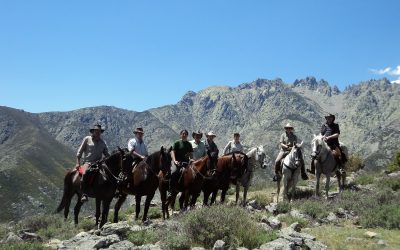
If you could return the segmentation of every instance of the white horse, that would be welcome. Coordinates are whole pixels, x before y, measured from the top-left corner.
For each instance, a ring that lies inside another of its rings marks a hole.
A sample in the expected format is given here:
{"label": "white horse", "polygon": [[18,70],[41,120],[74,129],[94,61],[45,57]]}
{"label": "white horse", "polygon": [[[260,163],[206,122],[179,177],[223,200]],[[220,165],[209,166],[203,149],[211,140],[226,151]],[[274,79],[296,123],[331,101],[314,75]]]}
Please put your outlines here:
{"label": "white horse", "polygon": [[325,192],[326,190],[326,198],[328,198],[328,194],[330,181],[330,177],[335,172],[338,180],[339,192],[342,192],[344,189],[344,185],[346,176],[345,172],[339,171],[338,165],[329,147],[321,135],[315,136],[314,134],[314,138],[311,144],[312,148],[312,152],[311,156],[313,161],[315,165],[316,173],[316,180],[317,178],[316,184],[315,195],[319,195],[320,177],[322,172],[326,177]]}
{"label": "white horse", "polygon": [[277,181],[277,202],[279,201],[279,197],[280,191],[281,181],[283,181],[283,200],[289,201],[289,189],[291,192],[291,197],[293,197],[299,177],[300,172],[301,168],[301,147],[303,143],[295,144],[292,148],[288,155],[281,161],[283,175],[282,180]]}
{"label": "white horse", "polygon": [[264,151],[262,144],[261,146],[251,148],[247,154],[246,154],[248,158],[248,165],[245,171],[241,177],[237,180],[236,185],[236,205],[239,199],[240,187],[241,184],[244,188],[243,196],[243,200],[242,202],[243,206],[246,204],[247,194],[250,185],[254,174],[254,170],[255,170],[257,166],[259,166],[264,169],[267,167],[267,162],[266,155]]}

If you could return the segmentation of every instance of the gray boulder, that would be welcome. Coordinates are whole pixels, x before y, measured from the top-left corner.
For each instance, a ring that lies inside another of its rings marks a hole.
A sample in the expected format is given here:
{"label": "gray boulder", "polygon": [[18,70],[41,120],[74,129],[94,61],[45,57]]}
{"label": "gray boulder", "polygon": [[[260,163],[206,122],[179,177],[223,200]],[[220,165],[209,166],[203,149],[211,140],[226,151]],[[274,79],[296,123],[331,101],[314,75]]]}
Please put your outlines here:
{"label": "gray boulder", "polygon": [[111,245],[108,249],[113,250],[122,250],[120,249],[127,250],[131,250],[135,249],[135,245],[131,242],[127,240],[123,240],[125,241],[121,241]]}
{"label": "gray boulder", "polygon": [[20,242],[24,240],[22,239],[18,236],[12,232],[9,232],[4,241],[2,242],[7,243],[11,243]]}
{"label": "gray boulder", "polygon": [[120,240],[119,236],[115,234],[104,236],[93,235],[85,232],[81,232],[74,237],[68,240],[64,241],[60,244],[58,249],[63,250],[67,250],[71,249],[78,250],[83,249],[81,250],[88,249],[101,248],[105,248],[111,245],[120,241]]}
{"label": "gray boulder", "polygon": [[277,230],[279,230],[280,229],[282,225],[280,221],[275,217],[270,217],[265,221],[272,229]]}
{"label": "gray boulder", "polygon": [[259,250],[293,250],[295,249],[295,245],[294,243],[283,238],[279,238],[275,240],[264,244],[260,246]]}
{"label": "gray boulder", "polygon": [[308,239],[305,239],[304,244],[308,249],[313,250],[328,250],[329,248],[324,244],[322,242]]}
{"label": "gray boulder", "polygon": [[224,250],[226,246],[226,243],[225,242],[221,240],[217,240],[214,245],[213,248],[213,250]]}
{"label": "gray boulder", "polygon": [[102,236],[106,236],[114,234],[121,235],[119,236],[124,235],[131,230],[131,226],[125,221],[121,221],[123,222],[115,223],[108,223],[103,226],[100,232],[101,237]]}
{"label": "gray boulder", "polygon": [[276,213],[277,215],[277,203],[271,203],[269,204],[265,207],[267,211],[275,215]]}

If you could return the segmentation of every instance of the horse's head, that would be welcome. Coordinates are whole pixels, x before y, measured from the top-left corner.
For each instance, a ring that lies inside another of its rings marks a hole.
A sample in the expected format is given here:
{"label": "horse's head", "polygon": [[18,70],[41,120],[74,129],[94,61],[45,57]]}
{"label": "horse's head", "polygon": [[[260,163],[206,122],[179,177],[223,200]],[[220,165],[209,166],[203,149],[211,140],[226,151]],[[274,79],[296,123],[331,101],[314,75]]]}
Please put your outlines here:
{"label": "horse's head", "polygon": [[112,152],[110,156],[105,159],[104,162],[113,174],[118,174],[122,169],[124,165],[124,160],[126,156],[126,151],[120,148],[120,147],[116,147],[118,148]]}
{"label": "horse's head", "polygon": [[258,157],[258,161],[262,169],[268,168],[267,167],[267,162],[268,164],[266,154],[264,151],[264,149],[262,145],[260,146],[259,146],[257,151]]}
{"label": "horse's head", "polygon": [[217,167],[218,159],[218,154],[212,153],[208,150],[207,149],[207,153],[208,159],[206,165],[207,163],[207,172],[211,172],[210,173],[211,176],[215,171]]}
{"label": "horse's head", "polygon": [[301,149],[303,142],[299,143],[301,144],[297,144],[295,143],[292,148],[291,153],[294,160],[295,167],[298,168],[300,165],[301,167]]}
{"label": "horse's head", "polygon": [[165,173],[171,169],[171,165],[172,159],[171,155],[172,147],[171,147],[168,149],[167,149],[162,146],[160,150],[160,170]]}
{"label": "horse's head", "polygon": [[322,136],[318,135],[314,135],[314,137],[311,143],[312,152],[311,154],[311,158],[314,160],[319,156],[323,147],[325,143],[322,138]]}

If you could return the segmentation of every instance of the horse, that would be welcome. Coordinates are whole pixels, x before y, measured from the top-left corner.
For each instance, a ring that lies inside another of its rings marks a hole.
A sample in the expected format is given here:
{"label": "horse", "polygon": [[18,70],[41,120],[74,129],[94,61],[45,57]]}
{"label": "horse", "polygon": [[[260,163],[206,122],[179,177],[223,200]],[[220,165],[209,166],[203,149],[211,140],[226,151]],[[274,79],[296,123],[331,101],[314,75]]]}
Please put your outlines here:
{"label": "horse", "polygon": [[[96,225],[100,228],[106,223],[108,215],[110,204],[115,194],[118,179],[117,177],[121,171],[122,167],[122,162],[125,152],[118,147],[118,150],[112,152],[110,156],[96,163],[99,169],[99,173],[93,176],[93,182],[90,187],[90,189],[87,193],[89,197],[95,198],[96,202]],[[68,217],[71,200],[77,194],[77,202],[74,208],[74,222],[76,226],[78,223],[78,218],[81,207],[83,203],[81,201],[82,194],[81,185],[81,177],[77,168],[75,168],[68,171],[64,178],[64,190],[61,202],[60,203],[55,212],[58,213],[64,209],[64,218],[66,221]],[[100,214],[102,217],[99,224]],[[101,210],[102,205],[102,212]]]}
{"label": "horse", "polygon": [[212,176],[205,179],[202,189],[204,194],[203,204],[208,207],[208,200],[211,193],[212,195],[210,205],[211,205],[215,202],[218,190],[222,190],[221,197],[221,202],[222,204],[225,200],[226,193],[229,188],[231,182],[232,183],[236,184],[238,178],[241,178],[247,167],[247,162],[248,160],[247,155],[239,152],[235,152],[219,157],[217,164],[216,169]]}
{"label": "horse", "polygon": [[244,173],[238,180],[236,184],[236,198],[235,203],[237,204],[239,199],[240,187],[241,184],[244,188],[242,205],[244,206],[246,204],[247,194],[250,185],[254,174],[254,171],[258,165],[264,170],[267,166],[267,159],[262,145],[259,145],[261,146],[251,148],[246,155],[248,158],[248,165],[245,172]]}
{"label": "horse", "polygon": [[281,184],[281,181],[283,181],[283,200],[289,200],[289,190],[291,190],[291,197],[293,197],[298,180],[301,168],[300,169],[302,163],[301,160],[301,149],[302,143],[300,144],[294,144],[290,152],[281,162],[282,171],[283,175],[282,180],[277,181],[277,201],[279,201],[279,197]]}
{"label": "horse", "polygon": [[[179,200],[179,203],[181,211],[186,210],[189,206],[194,207],[198,197],[200,195],[204,180],[207,176],[211,175],[215,168],[216,163],[218,159],[217,156],[212,157],[210,152],[207,150],[207,155],[195,161],[190,163],[187,167],[183,169],[182,174],[178,182],[176,189],[182,193]],[[169,205],[173,209],[175,205],[176,194],[171,195],[173,196],[167,198],[167,191],[169,188],[169,184],[165,177],[165,173],[160,173],[159,177],[160,177],[159,187],[162,204],[163,219],[165,219],[165,214],[169,219],[169,213],[168,209]],[[189,201],[190,196],[191,197],[190,204]]]}
{"label": "horse", "polygon": [[328,145],[323,139],[321,135],[317,136],[315,134],[311,143],[312,149],[312,155],[311,153],[312,160],[315,165],[316,169],[316,180],[317,178],[316,184],[315,195],[319,196],[319,192],[320,178],[322,172],[326,177],[325,192],[326,190],[326,198],[328,198],[328,194],[331,174],[335,172],[338,180],[339,192],[342,192],[344,189],[344,185],[346,176],[345,172],[342,173],[338,168],[338,164]]}
{"label": "horse", "polygon": [[[144,211],[142,221],[146,223],[148,220],[147,216],[151,201],[152,200],[159,185],[159,171],[167,171],[171,165],[171,157],[170,152],[172,148],[167,150],[163,147],[161,147],[160,151],[155,152],[150,155],[144,160],[138,163],[138,165],[132,170],[128,179],[129,184],[121,187],[120,188],[121,193],[115,205],[114,212],[114,223],[118,222],[118,214],[121,207],[128,195],[135,195],[136,209],[135,219],[139,219],[141,200],[142,196],[146,196]],[[124,169],[130,169],[133,162],[133,157],[129,153],[123,161]]]}

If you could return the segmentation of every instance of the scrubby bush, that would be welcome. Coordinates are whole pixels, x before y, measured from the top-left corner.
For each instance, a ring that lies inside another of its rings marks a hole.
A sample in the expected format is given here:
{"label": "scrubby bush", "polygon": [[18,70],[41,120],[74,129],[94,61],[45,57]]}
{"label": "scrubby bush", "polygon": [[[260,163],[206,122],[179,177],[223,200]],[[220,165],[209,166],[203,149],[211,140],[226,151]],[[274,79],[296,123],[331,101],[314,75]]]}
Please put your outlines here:
{"label": "scrubby bush", "polygon": [[364,173],[366,174],[363,174],[359,176],[355,179],[356,184],[361,185],[368,185],[374,183],[374,178],[373,174],[369,173]]}
{"label": "scrubby bush", "polygon": [[277,205],[277,212],[278,214],[287,213],[291,210],[291,204],[288,202],[279,202]]}
{"label": "scrubby bush", "polygon": [[148,230],[144,230],[132,232],[128,233],[127,238],[127,240],[138,246],[148,244],[153,244],[157,242],[159,237],[157,233],[157,232],[152,229],[146,229]]}
{"label": "scrubby bush", "polygon": [[161,245],[163,249],[178,250],[187,250],[191,249],[191,240],[187,234],[186,233],[182,233],[178,234],[174,232],[167,232],[163,237]]}
{"label": "scrubby bush", "polygon": [[356,154],[353,154],[348,157],[348,160],[346,164],[346,171],[349,172],[356,172],[361,169],[363,169],[365,165],[364,162],[364,161],[360,155]]}
{"label": "scrubby bush", "polygon": [[294,217],[290,215],[286,215],[279,217],[279,220],[284,223],[288,226],[296,222],[300,224],[302,228],[306,227],[307,226],[309,222],[305,219]]}
{"label": "scrubby bush", "polygon": [[325,217],[329,214],[330,207],[327,201],[321,201],[319,198],[318,200],[312,199],[307,199],[305,200],[298,200],[294,202],[295,204],[294,206],[298,208],[306,214],[316,219],[321,219]]}
{"label": "scrubby bush", "polygon": [[398,171],[400,170],[400,150],[394,157],[394,158],[388,165],[387,169],[389,172],[393,172]]}
{"label": "scrubby bush", "polygon": [[213,206],[209,208],[204,208],[192,211],[191,213],[186,214],[183,219],[183,223],[189,237],[196,243],[211,249],[216,240],[222,240],[226,242],[228,246],[233,248],[241,246],[249,248],[254,248],[258,247],[263,243],[272,240],[277,236],[273,233],[267,233],[254,222],[246,211],[238,207],[230,207],[221,205],[219,206]]}
{"label": "scrubby bush", "polygon": [[41,250],[48,249],[41,244],[42,243],[36,242],[18,242],[20,243],[15,243],[3,244],[5,245],[0,244],[0,249],[5,250]]}

